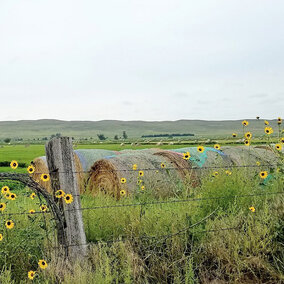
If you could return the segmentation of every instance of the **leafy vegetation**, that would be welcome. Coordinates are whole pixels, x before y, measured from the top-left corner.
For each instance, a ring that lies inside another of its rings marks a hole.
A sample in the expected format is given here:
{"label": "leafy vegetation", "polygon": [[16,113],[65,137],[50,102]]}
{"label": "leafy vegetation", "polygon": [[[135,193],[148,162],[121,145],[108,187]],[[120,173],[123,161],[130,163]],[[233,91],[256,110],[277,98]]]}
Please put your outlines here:
{"label": "leafy vegetation", "polygon": [[[219,176],[214,178],[209,170],[200,188],[183,187],[177,188],[178,200],[191,199],[192,201],[172,203],[172,199],[155,200],[150,188],[139,192],[134,196],[125,197],[118,201],[104,195],[94,197],[88,192],[81,196],[82,207],[105,207],[83,211],[83,215],[88,242],[92,243],[88,256],[82,263],[68,264],[59,262],[51,248],[57,245],[54,241],[54,224],[48,213],[31,216],[23,215],[12,216],[16,226],[8,232],[4,230],[5,213],[14,212],[27,212],[31,209],[38,209],[41,200],[29,198],[30,191],[17,183],[9,183],[12,192],[18,194],[15,201],[7,200],[7,208],[1,215],[1,228],[4,238],[0,245],[1,255],[5,256],[0,259],[2,268],[1,283],[26,282],[28,270],[38,270],[37,260],[44,258],[48,263],[48,269],[38,272],[35,283],[165,283],[227,283],[279,283],[284,280],[283,222],[284,218],[283,202],[284,196],[276,193],[283,192],[283,172],[272,172],[273,177],[265,185],[261,182],[258,172],[250,169],[235,169],[230,176],[226,175],[225,170],[219,170]],[[114,205],[138,204],[142,205],[134,206],[110,207]],[[166,202],[158,204],[146,204],[159,201]],[[255,208],[255,213],[248,209],[252,206]]]}

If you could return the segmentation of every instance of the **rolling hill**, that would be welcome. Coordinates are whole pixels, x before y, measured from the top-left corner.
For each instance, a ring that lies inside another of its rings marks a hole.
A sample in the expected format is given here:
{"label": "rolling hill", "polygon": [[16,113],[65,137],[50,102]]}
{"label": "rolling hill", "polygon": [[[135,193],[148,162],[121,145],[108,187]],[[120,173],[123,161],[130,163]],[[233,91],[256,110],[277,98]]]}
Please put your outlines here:
{"label": "rolling hill", "polygon": [[[164,121],[121,121],[113,120],[91,121],[66,121],[47,119],[41,120],[4,121],[0,122],[0,139],[8,138],[21,138],[28,139],[48,137],[53,134],[60,133],[66,136],[72,136],[76,138],[81,137],[97,137],[97,134],[101,133],[108,137],[113,138],[116,134],[121,137],[123,130],[127,132],[129,138],[138,138],[144,135],[155,134],[178,133],[192,133],[198,136],[214,137],[219,136],[231,136],[232,132],[243,133],[242,120],[214,121],[192,120]],[[263,120],[249,120],[250,124],[244,131],[250,131],[256,134],[263,134],[264,124]],[[278,128],[276,120],[270,120],[270,124],[275,130]]]}

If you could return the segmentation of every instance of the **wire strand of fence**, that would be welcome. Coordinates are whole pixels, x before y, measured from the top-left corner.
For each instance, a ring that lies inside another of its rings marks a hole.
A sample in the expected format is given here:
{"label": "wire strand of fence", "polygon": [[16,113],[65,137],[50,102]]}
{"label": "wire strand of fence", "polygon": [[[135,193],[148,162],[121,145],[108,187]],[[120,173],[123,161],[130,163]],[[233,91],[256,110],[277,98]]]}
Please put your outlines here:
{"label": "wire strand of fence", "polygon": [[[63,247],[70,247],[89,246],[97,244],[106,244],[120,242],[127,241],[148,240],[158,239],[163,240],[175,237],[176,236],[190,230],[190,226],[189,228],[183,230],[176,233],[166,235],[156,236],[151,236],[131,237],[133,238],[129,237],[122,236],[116,239],[112,240],[106,240],[104,241],[100,240],[82,244],[72,244],[66,245]],[[222,228],[217,229],[201,230],[191,232],[194,234],[203,233],[209,233],[223,231],[237,230],[241,228],[240,224],[239,226]],[[52,247],[55,249],[59,249],[61,247]]]}
{"label": "wire strand of fence", "polygon": [[[252,194],[237,195],[213,197],[204,197],[187,199],[183,199],[159,201],[148,202],[140,203],[123,204],[111,205],[100,206],[90,207],[84,207],[76,210],[94,210],[99,209],[116,208],[125,207],[138,206],[155,205],[171,203],[181,203],[192,202],[210,200],[230,199],[235,198],[253,197],[260,196],[273,195],[280,194],[284,194],[284,190],[279,192],[272,192],[268,193],[268,192],[264,193]],[[71,210],[69,211],[73,211],[75,210]]]}
{"label": "wire strand of fence", "polygon": [[[261,197],[273,195],[284,194],[284,189],[283,191],[273,192],[267,192],[255,194],[232,195],[225,196],[209,197],[192,198],[188,199],[179,199],[173,200],[157,201],[149,202],[137,203],[123,204],[109,205],[99,206],[89,207],[85,207],[78,209],[66,209],[62,211],[68,211],[70,212],[78,210],[84,211],[85,210],[89,210],[108,209],[113,208],[134,207],[141,206],[154,205],[167,204],[176,203],[180,203],[195,202],[213,200],[232,199],[236,199],[250,197]],[[31,216],[37,214],[45,214],[52,213],[48,211],[46,212],[39,211],[37,211],[32,213],[26,212],[18,212],[4,213],[0,213],[0,216],[23,215],[29,215]]]}

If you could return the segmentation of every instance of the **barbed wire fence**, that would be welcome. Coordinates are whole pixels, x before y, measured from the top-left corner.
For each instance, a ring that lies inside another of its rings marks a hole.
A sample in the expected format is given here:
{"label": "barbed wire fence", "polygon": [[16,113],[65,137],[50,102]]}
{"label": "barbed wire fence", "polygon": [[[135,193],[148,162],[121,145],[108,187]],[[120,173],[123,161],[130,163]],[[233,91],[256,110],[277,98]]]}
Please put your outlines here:
{"label": "barbed wire fence", "polygon": [[[80,173],[90,173],[90,171],[76,171],[71,158],[72,151],[68,148],[70,153],[66,155],[66,148],[60,148],[60,152],[64,154],[59,165],[54,169],[55,160],[48,161],[49,169],[49,173],[37,173],[40,174],[50,174],[54,191],[59,188],[63,188],[67,194],[71,194],[75,198],[73,203],[67,205],[62,203],[33,180],[29,174],[0,173],[0,181],[10,181],[23,184],[27,186],[37,194],[39,198],[39,205],[41,206],[47,203],[49,210],[45,212],[39,211],[35,211],[32,215],[28,212],[17,212],[1,213],[1,217],[8,218],[12,216],[27,215],[27,216],[38,215],[42,216],[46,233],[46,238],[49,248],[49,257],[52,253],[50,249],[62,249],[66,257],[74,256],[76,253],[80,252],[82,247],[85,248],[81,254],[82,258],[86,256],[86,250],[90,245],[101,243],[107,244],[124,241],[155,240],[159,242],[187,232],[198,233],[212,233],[222,231],[241,230],[241,223],[237,226],[220,228],[215,228],[207,230],[194,230],[198,225],[202,224],[215,215],[216,209],[207,216],[194,224],[192,224],[173,233],[153,236],[148,236],[132,237],[121,235],[117,238],[103,240],[99,240],[88,243],[86,240],[85,231],[83,237],[77,234],[74,238],[73,232],[77,232],[78,224],[82,229],[83,225],[82,211],[86,211],[105,210],[113,208],[123,208],[147,206],[156,206],[166,204],[172,204],[198,202],[208,202],[214,200],[239,200],[243,198],[248,198],[257,197],[264,198],[268,196],[282,195],[284,192],[282,187],[276,192],[266,192],[246,194],[219,196],[212,196],[182,199],[174,199],[133,203],[120,204],[85,207],[81,207],[79,190],[76,184],[75,174]],[[221,169],[236,168],[275,168],[278,164],[265,164],[261,165],[242,165],[220,166],[209,166],[201,168],[182,168],[189,171],[196,170]],[[50,239],[50,235],[47,228],[49,220],[54,220],[55,223],[53,241]],[[68,216],[73,216],[75,212],[79,212],[78,218],[71,220]],[[148,168],[140,169],[141,171],[156,171],[157,169]],[[67,169],[65,161],[69,159],[71,163]],[[117,171],[135,171],[131,169],[117,169]],[[73,180],[73,184],[70,188],[68,179]],[[62,143],[63,137],[54,141]],[[164,170],[178,170],[175,168],[170,168],[168,167]],[[46,216],[51,214],[51,218],[47,220]],[[70,141],[65,141],[66,144],[70,143]],[[67,185],[63,182],[62,179],[66,181]],[[78,249],[73,250],[74,246]],[[55,233],[57,230],[57,237]],[[70,254],[70,247],[72,252]]]}

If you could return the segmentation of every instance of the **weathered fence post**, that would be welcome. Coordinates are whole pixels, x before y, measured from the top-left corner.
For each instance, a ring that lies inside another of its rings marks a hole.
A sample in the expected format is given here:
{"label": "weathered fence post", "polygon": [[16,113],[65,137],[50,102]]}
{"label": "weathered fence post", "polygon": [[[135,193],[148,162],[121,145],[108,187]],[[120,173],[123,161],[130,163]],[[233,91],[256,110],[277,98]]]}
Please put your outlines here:
{"label": "weathered fence post", "polygon": [[54,192],[60,189],[64,191],[67,194],[72,194],[73,198],[73,202],[69,204],[59,201],[65,221],[65,225],[64,232],[67,240],[67,244],[62,243],[65,239],[58,235],[59,243],[64,246],[68,245],[68,254],[71,260],[86,255],[87,250],[86,241],[86,237],[83,223],[79,189],[74,160],[74,155],[72,141],[71,137],[62,137],[58,138],[54,138],[46,144],[46,154],[49,171],[50,172],[51,184]]}

